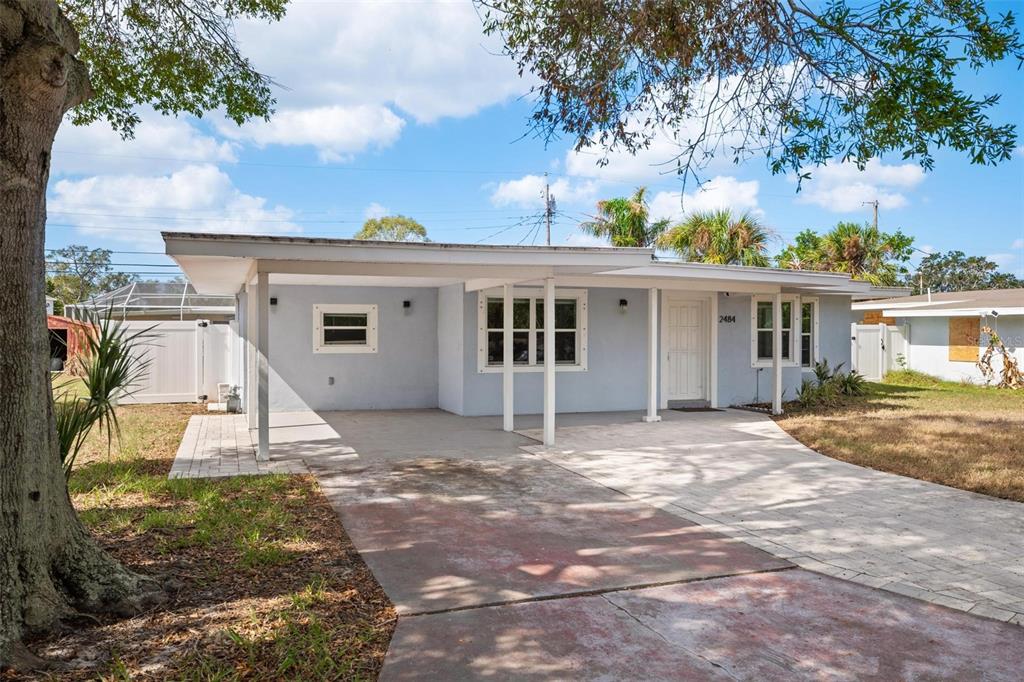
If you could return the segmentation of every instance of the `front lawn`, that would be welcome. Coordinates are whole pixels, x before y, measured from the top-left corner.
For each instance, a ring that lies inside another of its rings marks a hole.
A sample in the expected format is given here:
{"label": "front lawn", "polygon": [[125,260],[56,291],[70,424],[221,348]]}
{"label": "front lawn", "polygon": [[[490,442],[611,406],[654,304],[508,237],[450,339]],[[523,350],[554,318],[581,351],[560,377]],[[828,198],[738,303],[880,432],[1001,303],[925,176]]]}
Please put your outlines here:
{"label": "front lawn", "polygon": [[109,456],[105,440],[93,437],[76,464],[69,487],[83,521],[109,551],[135,569],[158,578],[168,586],[168,602],[151,612],[129,619],[82,620],[70,631],[30,645],[41,656],[64,661],[72,668],[54,674],[54,679],[178,679],[201,680],[268,679],[375,679],[394,626],[395,611],[346,536],[345,531],[311,476],[266,476],[218,480],[167,480],[166,475],[189,416],[201,408],[190,405],[139,405],[119,408],[124,440]]}
{"label": "front lawn", "polygon": [[786,414],[776,419],[780,426],[802,443],[827,456],[864,466],[990,495],[1024,502],[1024,392],[938,381],[904,372],[886,378],[891,383],[871,384],[867,396],[844,398],[841,406],[833,409],[803,408],[794,403],[786,405]]}

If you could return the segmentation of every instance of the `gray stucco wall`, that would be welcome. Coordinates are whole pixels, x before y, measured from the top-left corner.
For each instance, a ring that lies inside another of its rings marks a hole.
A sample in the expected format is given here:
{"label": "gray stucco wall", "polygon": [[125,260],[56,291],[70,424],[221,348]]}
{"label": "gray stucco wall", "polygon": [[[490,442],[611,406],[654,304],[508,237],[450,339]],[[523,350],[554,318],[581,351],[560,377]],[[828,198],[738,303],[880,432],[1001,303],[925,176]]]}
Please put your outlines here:
{"label": "gray stucco wall", "polygon": [[438,316],[437,326],[438,348],[438,406],[442,409],[458,414],[463,414],[464,340],[464,285],[460,283],[438,288]]}
{"label": "gray stucco wall", "polygon": [[[556,410],[562,412],[641,410],[646,403],[647,291],[633,289],[591,288],[588,293],[588,372],[557,371]],[[502,408],[502,378],[500,373],[479,373],[477,364],[477,293],[467,293],[463,299],[464,327],[464,388],[463,413],[467,415],[500,415]],[[543,372],[516,372],[514,379],[515,394],[514,401],[516,414],[535,414],[543,411]],[[619,308],[619,299],[628,300],[627,311],[623,314]]]}
{"label": "gray stucco wall", "polygon": [[[897,325],[908,327],[910,348],[907,357],[908,366],[912,369],[950,381],[970,381],[976,383],[984,383],[984,378],[975,362],[949,362],[949,317],[917,317],[896,319]],[[981,324],[991,324],[1008,348],[1012,349],[1020,365],[1024,365],[1024,316],[1002,316],[998,318],[987,317]],[[988,345],[988,335],[983,335],[980,340],[979,354]],[[997,357],[992,366],[998,372],[1001,368],[1001,360]]]}
{"label": "gray stucco wall", "polygon": [[[271,285],[270,296],[278,299],[277,305],[271,306],[269,348],[271,371],[269,390],[271,411],[427,408],[438,406],[438,290],[429,288],[355,287]],[[378,353],[313,353],[313,305],[333,303],[377,304],[378,308]],[[410,310],[403,309],[404,299],[413,302]],[[333,375],[334,385],[327,383]]]}
{"label": "gray stucco wall", "polygon": [[[365,288],[318,286],[271,286],[270,294],[279,300],[270,313],[271,411],[426,408],[435,407],[470,416],[501,414],[501,373],[479,373],[477,365],[477,293],[465,293],[462,284],[439,288]],[[558,412],[641,410],[646,405],[647,290],[592,288],[588,294],[588,371],[558,371],[556,398]],[[719,316],[735,315],[735,324],[716,321],[719,338],[719,403],[724,406],[771,399],[772,371],[750,367],[750,295],[719,295]],[[362,303],[379,305],[379,351],[374,354],[318,354],[313,352],[313,305],[331,303]],[[850,366],[849,324],[852,318],[847,297],[820,296],[819,346],[821,357]],[[543,373],[538,371],[515,373],[515,405],[517,414],[536,414],[543,410]],[[783,368],[785,397],[792,400],[805,373],[800,367]],[[244,333],[245,296],[239,298],[239,324]],[[627,312],[620,312],[619,299],[628,300]],[[402,301],[412,300],[411,311],[404,311]]]}
{"label": "gray stucco wall", "polygon": [[[735,315],[736,323],[717,323],[719,339],[719,403],[724,406],[772,400],[773,377],[771,368],[755,368],[751,366],[751,295],[729,294],[719,294],[719,316]],[[819,355],[833,366],[841,362],[847,371],[850,367],[850,323],[852,319],[849,297],[819,296]],[[783,367],[782,374],[785,400],[793,400],[807,370],[799,367]]]}

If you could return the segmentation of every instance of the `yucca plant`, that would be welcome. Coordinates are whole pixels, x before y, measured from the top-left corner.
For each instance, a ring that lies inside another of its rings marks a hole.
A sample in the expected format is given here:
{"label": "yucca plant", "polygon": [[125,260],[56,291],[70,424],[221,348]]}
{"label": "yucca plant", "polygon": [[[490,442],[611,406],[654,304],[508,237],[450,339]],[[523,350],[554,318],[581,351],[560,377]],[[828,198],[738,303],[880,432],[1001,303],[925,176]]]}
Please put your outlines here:
{"label": "yucca plant", "polygon": [[66,476],[70,476],[73,464],[92,428],[99,428],[106,434],[108,452],[114,439],[121,437],[116,408],[118,400],[131,394],[148,370],[149,361],[141,347],[153,327],[135,331],[108,315],[101,317],[95,314],[88,314],[89,331],[85,336],[85,351],[75,360],[79,365],[83,390],[76,390],[67,384],[56,388],[61,391],[54,394],[54,408],[61,460]]}

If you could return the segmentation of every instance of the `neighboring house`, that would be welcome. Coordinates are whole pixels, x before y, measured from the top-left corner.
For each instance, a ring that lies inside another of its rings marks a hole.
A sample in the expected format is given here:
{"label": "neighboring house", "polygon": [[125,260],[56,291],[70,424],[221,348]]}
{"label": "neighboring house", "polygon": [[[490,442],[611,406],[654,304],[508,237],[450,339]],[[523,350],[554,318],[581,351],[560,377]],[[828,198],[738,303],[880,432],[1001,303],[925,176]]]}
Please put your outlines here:
{"label": "neighboring house", "polygon": [[47,315],[47,326],[49,331],[50,361],[50,371],[63,371],[87,346],[87,336],[90,332],[90,326],[85,323],[61,316]]}
{"label": "neighboring house", "polygon": [[[1006,346],[1014,352],[1019,364],[1024,365],[1024,289],[1003,289],[941,293],[855,302],[852,307],[859,318],[870,324],[882,323],[900,328],[905,341],[903,363],[909,368],[951,381],[983,382],[984,378],[977,364],[989,341],[988,335],[980,333],[983,326],[988,326],[998,333]],[[999,371],[1002,360],[993,361],[994,370]]]}
{"label": "neighboring house", "polygon": [[184,282],[148,282],[132,283],[111,291],[102,293],[79,303],[65,305],[65,314],[73,318],[82,319],[88,311],[105,317],[109,313],[121,319],[148,320],[206,320],[214,322],[225,322],[234,318],[234,296],[199,295],[191,284]]}
{"label": "neighboring house", "polygon": [[45,297],[46,305],[46,313],[48,316],[54,314],[56,298],[47,296]]}
{"label": "neighboring house", "polygon": [[816,359],[850,363],[851,297],[868,295],[870,286],[842,274],[659,261],[652,249],[508,246],[371,242],[352,240],[164,232],[166,250],[202,295],[234,295],[245,354],[241,376],[249,423],[258,427],[260,456],[269,453],[269,413],[279,411],[438,408],[460,415],[504,415],[504,427],[511,430],[515,414],[544,413],[546,443],[553,442],[555,412],[647,410],[645,420],[658,420],[658,409],[687,405],[729,406],[764,400],[780,412],[783,393],[792,398]]}

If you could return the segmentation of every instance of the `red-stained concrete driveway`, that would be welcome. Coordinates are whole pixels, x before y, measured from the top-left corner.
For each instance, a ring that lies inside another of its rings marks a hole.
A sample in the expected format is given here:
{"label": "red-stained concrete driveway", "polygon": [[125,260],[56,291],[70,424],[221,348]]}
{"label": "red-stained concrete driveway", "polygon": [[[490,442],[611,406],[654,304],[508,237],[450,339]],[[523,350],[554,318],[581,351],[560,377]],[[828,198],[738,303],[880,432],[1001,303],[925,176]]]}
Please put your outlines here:
{"label": "red-stained concrete driveway", "polygon": [[[519,450],[517,437],[497,434],[508,441],[479,457],[369,457],[307,460],[360,552],[401,614],[381,675],[385,680],[542,679],[738,679],[1019,680],[1024,678],[1024,629],[799,569],[759,549],[719,535]],[[434,437],[425,429],[416,441],[421,448]]]}

